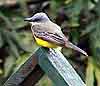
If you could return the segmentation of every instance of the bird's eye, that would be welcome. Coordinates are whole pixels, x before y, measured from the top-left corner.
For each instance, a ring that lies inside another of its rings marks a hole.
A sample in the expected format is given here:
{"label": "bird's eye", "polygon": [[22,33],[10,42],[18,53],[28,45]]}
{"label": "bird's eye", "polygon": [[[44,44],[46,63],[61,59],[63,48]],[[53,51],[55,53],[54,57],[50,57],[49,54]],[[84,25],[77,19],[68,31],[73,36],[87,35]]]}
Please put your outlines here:
{"label": "bird's eye", "polygon": [[37,18],[32,21],[35,22],[41,21],[41,19]]}

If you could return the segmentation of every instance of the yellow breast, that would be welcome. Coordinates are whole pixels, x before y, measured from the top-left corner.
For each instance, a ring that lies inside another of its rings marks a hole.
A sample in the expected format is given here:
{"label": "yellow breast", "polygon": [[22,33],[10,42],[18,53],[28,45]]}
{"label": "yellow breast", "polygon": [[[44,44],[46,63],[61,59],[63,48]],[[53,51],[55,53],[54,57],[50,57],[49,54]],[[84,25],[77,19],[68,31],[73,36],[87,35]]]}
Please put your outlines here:
{"label": "yellow breast", "polygon": [[57,48],[58,46],[56,44],[50,43],[39,38],[35,37],[35,39],[38,45],[45,47],[52,48]]}

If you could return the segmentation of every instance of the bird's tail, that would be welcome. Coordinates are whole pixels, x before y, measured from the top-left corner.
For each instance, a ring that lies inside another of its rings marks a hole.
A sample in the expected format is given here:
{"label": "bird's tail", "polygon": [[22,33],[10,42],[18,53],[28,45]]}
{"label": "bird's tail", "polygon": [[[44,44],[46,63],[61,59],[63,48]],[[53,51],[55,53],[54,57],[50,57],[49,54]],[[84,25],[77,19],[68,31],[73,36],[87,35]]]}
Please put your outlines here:
{"label": "bird's tail", "polygon": [[65,46],[72,49],[77,51],[87,56],[89,55],[83,50],[78,47],[70,42],[67,42]]}

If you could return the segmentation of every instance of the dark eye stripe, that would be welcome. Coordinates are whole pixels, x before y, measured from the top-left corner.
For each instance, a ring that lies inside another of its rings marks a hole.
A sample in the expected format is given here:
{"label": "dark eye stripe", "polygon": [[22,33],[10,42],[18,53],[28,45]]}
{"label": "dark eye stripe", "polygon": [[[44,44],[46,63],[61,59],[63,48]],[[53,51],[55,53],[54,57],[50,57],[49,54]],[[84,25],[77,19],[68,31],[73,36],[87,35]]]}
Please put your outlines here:
{"label": "dark eye stripe", "polygon": [[37,22],[42,20],[38,18],[36,19],[34,19],[33,22]]}

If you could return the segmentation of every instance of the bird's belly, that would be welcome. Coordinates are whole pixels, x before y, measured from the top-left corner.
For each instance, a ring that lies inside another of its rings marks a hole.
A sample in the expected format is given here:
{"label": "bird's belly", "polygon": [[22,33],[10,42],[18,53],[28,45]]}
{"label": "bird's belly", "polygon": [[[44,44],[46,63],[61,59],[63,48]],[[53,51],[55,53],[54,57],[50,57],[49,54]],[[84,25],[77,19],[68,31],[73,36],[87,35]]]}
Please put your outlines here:
{"label": "bird's belly", "polygon": [[39,38],[36,38],[35,36],[36,43],[41,46],[49,48],[57,48],[58,46],[52,43],[50,43]]}

